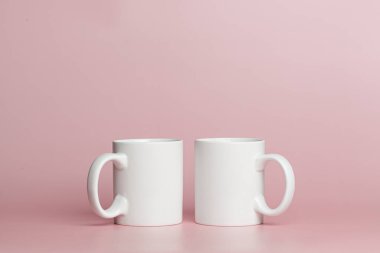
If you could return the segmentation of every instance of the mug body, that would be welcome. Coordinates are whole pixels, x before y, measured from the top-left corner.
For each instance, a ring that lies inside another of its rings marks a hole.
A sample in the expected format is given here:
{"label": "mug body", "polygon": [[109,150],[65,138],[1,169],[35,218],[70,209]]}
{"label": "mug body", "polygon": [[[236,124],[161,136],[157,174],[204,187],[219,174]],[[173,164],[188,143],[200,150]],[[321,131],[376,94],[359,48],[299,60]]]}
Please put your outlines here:
{"label": "mug body", "polygon": [[264,191],[264,173],[255,167],[264,166],[255,162],[255,156],[264,154],[265,150],[265,141],[253,138],[208,138],[210,139],[196,139],[195,146],[195,221],[200,224],[223,226],[241,226],[261,224],[264,221],[262,215],[255,211],[255,207],[254,199],[256,195]]}
{"label": "mug body", "polygon": [[141,226],[157,226],[178,224],[182,222],[183,175],[183,144],[181,140],[171,139],[129,139],[125,140],[117,140],[113,142],[113,153],[125,153],[129,161],[126,170],[119,170],[115,166],[113,170],[114,186],[114,195],[120,194],[128,199],[128,214],[115,217],[115,224]]}

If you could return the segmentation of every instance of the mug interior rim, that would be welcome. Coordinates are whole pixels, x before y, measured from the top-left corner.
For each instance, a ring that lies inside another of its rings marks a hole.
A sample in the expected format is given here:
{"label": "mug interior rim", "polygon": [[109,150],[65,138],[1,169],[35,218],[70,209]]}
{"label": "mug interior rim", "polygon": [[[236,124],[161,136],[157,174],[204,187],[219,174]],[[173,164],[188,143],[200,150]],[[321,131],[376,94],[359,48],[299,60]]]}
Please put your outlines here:
{"label": "mug interior rim", "polygon": [[248,137],[223,137],[221,138],[202,138],[196,139],[196,142],[208,142],[225,143],[250,143],[263,142],[264,140],[264,139]]}
{"label": "mug interior rim", "polygon": [[118,139],[113,141],[113,143],[155,143],[160,142],[158,143],[174,142],[178,142],[182,141],[181,139],[169,138],[134,138],[130,139]]}

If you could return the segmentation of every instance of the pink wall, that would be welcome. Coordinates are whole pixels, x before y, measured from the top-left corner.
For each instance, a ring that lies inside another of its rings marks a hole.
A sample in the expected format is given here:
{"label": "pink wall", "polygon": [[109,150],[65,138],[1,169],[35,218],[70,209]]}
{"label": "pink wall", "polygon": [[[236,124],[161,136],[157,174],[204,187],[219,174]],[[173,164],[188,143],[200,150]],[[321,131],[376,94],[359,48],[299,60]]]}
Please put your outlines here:
{"label": "pink wall", "polygon": [[[359,214],[358,203],[366,210],[380,209],[379,171],[380,115],[380,68],[379,1],[296,1],[92,1],[88,0],[70,1],[18,1],[2,0],[0,4],[0,153],[1,160],[0,197],[2,211],[46,210],[50,212],[90,212],[86,194],[86,178],[89,165],[98,154],[111,151],[111,141],[116,138],[145,137],[179,137],[185,140],[185,209],[193,209],[193,140],[198,137],[261,137],[267,139],[267,151],[281,153],[292,162],[297,178],[297,187],[294,203],[284,217],[307,215],[307,211],[317,207],[317,213],[344,209]],[[272,164],[267,179],[269,203],[276,204],[281,197],[283,186],[281,172]],[[111,169],[103,172],[101,186],[103,202],[110,203],[112,187]]]}

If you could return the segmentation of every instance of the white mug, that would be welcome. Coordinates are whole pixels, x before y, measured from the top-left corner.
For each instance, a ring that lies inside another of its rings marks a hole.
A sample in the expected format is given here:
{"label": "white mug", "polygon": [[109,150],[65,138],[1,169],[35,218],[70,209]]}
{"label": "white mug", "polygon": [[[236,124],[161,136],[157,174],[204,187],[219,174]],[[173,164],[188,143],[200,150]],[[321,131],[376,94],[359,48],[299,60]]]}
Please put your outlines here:
{"label": "white mug", "polygon": [[[289,162],[283,156],[276,154],[265,154],[265,144],[264,140],[252,138],[208,138],[196,140],[195,147],[196,158],[195,171],[195,221],[200,224],[223,226],[241,226],[261,224],[263,221],[263,215],[278,215],[286,210],[290,204],[292,200],[295,188],[295,181],[293,171]],[[286,186],[284,197],[278,207],[274,209],[269,208],[264,197],[264,176],[265,162],[271,160],[278,162],[285,174]]]}
{"label": "white mug", "polygon": [[[178,224],[182,222],[183,171],[183,141],[175,139],[127,139],[113,141],[113,153],[107,153],[100,156],[94,161],[90,169],[88,177],[87,186],[89,201],[95,213],[104,218],[115,218],[115,223],[123,225],[144,226],[158,226]],[[98,184],[100,172],[104,164],[109,161],[113,161],[114,197],[113,202],[109,208],[104,210],[100,203],[98,193]]]}

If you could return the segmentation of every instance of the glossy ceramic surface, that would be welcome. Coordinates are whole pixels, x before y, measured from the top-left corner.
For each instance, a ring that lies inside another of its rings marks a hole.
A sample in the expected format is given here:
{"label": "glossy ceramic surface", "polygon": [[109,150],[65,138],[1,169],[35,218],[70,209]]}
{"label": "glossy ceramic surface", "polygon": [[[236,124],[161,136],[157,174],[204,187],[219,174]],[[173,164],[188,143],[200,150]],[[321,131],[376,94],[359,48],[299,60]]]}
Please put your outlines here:
{"label": "glossy ceramic surface", "polygon": [[[265,144],[264,140],[252,138],[210,138],[208,139],[197,139],[195,145],[195,154],[196,158],[195,169],[195,219],[197,223],[208,225],[229,226],[240,226],[261,224],[263,221],[263,215],[279,215],[287,209],[291,202],[293,197],[295,186],[294,174],[290,164],[283,156],[276,154],[265,154]],[[264,175],[265,163],[271,160],[276,161],[282,169],[285,175],[286,185],[284,196],[278,207],[272,209],[268,206],[264,197]]]}
{"label": "glossy ceramic surface", "polygon": [[[118,140],[113,142],[113,153],[104,154],[98,157],[91,166],[88,177],[88,194],[91,205],[96,214],[104,218],[115,218],[115,223],[123,225],[146,226],[157,226],[179,224],[182,220],[183,171],[183,144],[181,140],[171,139],[130,139],[128,140]],[[113,160],[114,166],[114,199],[111,205],[107,210],[103,209],[100,203],[98,193],[98,184],[100,172],[105,163]]]}

